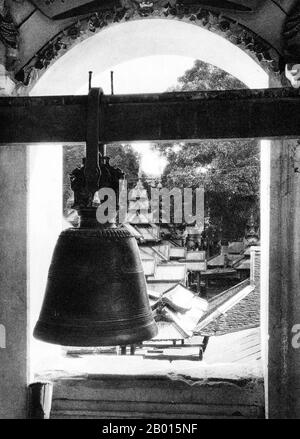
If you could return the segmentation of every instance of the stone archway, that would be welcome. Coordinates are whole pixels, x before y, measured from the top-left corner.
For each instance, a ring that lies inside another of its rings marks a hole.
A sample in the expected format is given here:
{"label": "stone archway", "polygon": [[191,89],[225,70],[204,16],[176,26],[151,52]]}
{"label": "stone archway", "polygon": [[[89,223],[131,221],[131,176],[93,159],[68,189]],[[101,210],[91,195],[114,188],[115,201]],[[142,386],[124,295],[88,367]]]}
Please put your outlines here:
{"label": "stone archway", "polygon": [[133,0],[123,1],[120,8],[115,7],[102,11],[93,13],[72,23],[58,33],[21,68],[15,75],[18,82],[16,86],[16,94],[20,95],[29,93],[45,72],[64,56],[77,46],[106,30],[112,28],[118,24],[133,22],[137,24],[145,20],[168,20],[168,22],[178,22],[192,25],[218,36],[231,43],[248,55],[268,74],[272,85],[280,86],[282,78],[279,69],[279,56],[276,51],[258,36],[235,21],[215,12],[210,11],[199,6],[178,5],[174,2],[163,0],[155,2],[135,3]]}
{"label": "stone archway", "polygon": [[[250,56],[238,47],[222,37],[205,29],[178,20],[154,19],[146,19],[142,20],[131,21],[109,26],[99,33],[76,44],[56,59],[43,71],[41,76],[37,75],[27,88],[30,93],[35,95],[56,94],[77,94],[79,89],[83,94],[87,88],[87,74],[90,69],[94,72],[94,77],[115,66],[139,58],[160,55],[171,55],[201,60],[216,66],[236,77],[243,82],[250,88],[264,88],[269,86],[269,76],[261,66]],[[263,81],[257,79],[264,77]]]}

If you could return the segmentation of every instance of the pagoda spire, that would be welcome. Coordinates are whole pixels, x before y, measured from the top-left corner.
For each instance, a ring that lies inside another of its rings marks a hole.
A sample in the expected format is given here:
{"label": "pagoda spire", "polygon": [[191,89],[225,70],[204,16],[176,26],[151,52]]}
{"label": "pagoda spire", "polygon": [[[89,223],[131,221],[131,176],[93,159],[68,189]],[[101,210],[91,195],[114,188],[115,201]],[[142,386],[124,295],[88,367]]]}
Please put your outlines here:
{"label": "pagoda spire", "polygon": [[253,211],[252,209],[246,226],[245,236],[246,246],[248,246],[246,247],[259,245],[259,228],[256,222]]}

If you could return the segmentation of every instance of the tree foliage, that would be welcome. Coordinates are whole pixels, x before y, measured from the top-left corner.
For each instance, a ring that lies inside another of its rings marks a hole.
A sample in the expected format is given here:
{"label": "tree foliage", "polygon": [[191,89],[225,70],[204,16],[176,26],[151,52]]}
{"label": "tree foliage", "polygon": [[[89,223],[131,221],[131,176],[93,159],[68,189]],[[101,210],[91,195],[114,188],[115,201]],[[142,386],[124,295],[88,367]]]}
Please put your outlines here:
{"label": "tree foliage", "polygon": [[[244,235],[245,227],[251,211],[255,212],[258,218],[260,162],[259,145],[256,140],[248,139],[246,140],[229,140],[219,141],[215,140],[163,145],[158,146],[161,151],[167,158],[169,163],[165,169],[163,177],[164,184],[170,187],[190,187],[195,188],[202,184],[205,184],[205,197],[206,223],[207,233],[213,233],[218,232],[220,237],[234,240],[241,239]],[[183,76],[178,79],[178,84],[171,90],[182,91],[219,90],[239,88],[245,88],[244,84],[224,71],[198,60]]]}
{"label": "tree foliage", "polygon": [[217,67],[199,60],[196,60],[193,67],[185,72],[184,75],[178,78],[178,82],[176,86],[169,89],[169,91],[201,91],[215,90],[238,89],[246,88],[245,84],[223,70]]}
{"label": "tree foliage", "polygon": [[135,186],[137,182],[139,170],[139,154],[134,150],[130,144],[120,145],[122,144],[111,144],[107,146],[107,154],[111,159],[110,161],[111,165],[118,167],[125,173],[125,177],[127,181],[129,190],[130,189]]}
{"label": "tree foliage", "polygon": [[[129,189],[133,187],[137,181],[139,169],[139,158],[138,153],[136,153],[130,145],[112,144],[107,146],[106,154],[110,157],[110,164],[117,167],[120,167],[125,174],[128,184]],[[82,165],[82,160],[85,156],[85,146],[81,145],[74,145],[70,146],[68,145],[63,147],[63,209],[64,215],[68,215],[72,209],[71,208],[73,196],[73,193],[71,189],[69,174],[78,166]]]}

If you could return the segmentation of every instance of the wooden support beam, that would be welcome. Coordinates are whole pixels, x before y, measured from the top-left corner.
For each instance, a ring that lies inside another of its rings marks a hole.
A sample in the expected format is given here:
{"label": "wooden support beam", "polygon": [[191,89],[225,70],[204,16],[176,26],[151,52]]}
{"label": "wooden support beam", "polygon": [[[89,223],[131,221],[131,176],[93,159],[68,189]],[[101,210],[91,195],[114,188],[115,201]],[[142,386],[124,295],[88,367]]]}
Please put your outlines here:
{"label": "wooden support beam", "polygon": [[29,394],[28,415],[29,419],[49,419],[51,410],[52,400],[53,387],[53,383],[47,382],[36,382],[30,384],[28,390]]}
{"label": "wooden support beam", "polygon": [[87,104],[87,96],[60,96],[58,97],[8,97],[0,98],[0,143],[9,143],[62,142],[85,142],[86,134]]}
{"label": "wooden support beam", "polygon": [[[276,89],[214,91],[206,92],[181,92],[157,94],[102,96],[104,130],[102,142],[109,142],[172,140],[223,138],[291,138],[300,136],[300,94],[297,89]],[[6,97],[0,99],[0,143],[63,142],[84,142],[86,138],[87,108],[87,96],[59,96],[55,97]]]}

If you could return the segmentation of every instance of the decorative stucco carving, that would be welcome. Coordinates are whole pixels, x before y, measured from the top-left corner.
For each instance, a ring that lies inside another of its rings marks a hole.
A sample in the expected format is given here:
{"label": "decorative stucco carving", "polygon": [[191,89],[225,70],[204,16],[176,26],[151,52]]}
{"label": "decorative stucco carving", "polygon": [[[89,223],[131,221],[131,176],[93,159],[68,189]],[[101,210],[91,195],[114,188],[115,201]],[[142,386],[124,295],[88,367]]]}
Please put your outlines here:
{"label": "decorative stucco carving", "polygon": [[285,68],[285,72],[286,78],[290,81],[291,85],[295,88],[300,88],[300,63],[296,64],[290,63],[292,64],[286,64]]}
{"label": "decorative stucco carving", "polygon": [[286,64],[285,69],[285,73],[286,77],[294,88],[300,88],[300,4],[298,1],[287,18],[285,23],[283,32],[284,52],[284,57]]}
{"label": "decorative stucco carving", "polygon": [[288,64],[300,64],[300,3],[298,0],[291,12],[287,18],[285,23],[283,32],[284,52],[285,62]]}
{"label": "decorative stucco carving", "polygon": [[197,5],[185,5],[178,3],[174,0],[121,0],[121,7],[115,7],[105,10],[97,11],[82,19],[78,20],[59,34],[40,51],[36,55],[16,76],[19,83],[16,89],[16,94],[22,94],[27,92],[50,65],[75,45],[112,24],[125,22],[129,20],[138,20],[146,18],[164,18],[184,21],[201,27],[220,35],[239,47],[253,58],[268,72],[279,78],[278,55],[269,47],[248,30],[244,28],[238,23],[220,14],[215,13]]}
{"label": "decorative stucco carving", "polygon": [[18,39],[19,35],[18,30],[15,24],[11,15],[9,7],[5,0],[0,0],[0,42],[2,42],[6,48],[6,66],[7,70],[12,70],[17,59],[18,55]]}

